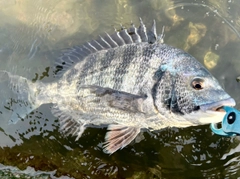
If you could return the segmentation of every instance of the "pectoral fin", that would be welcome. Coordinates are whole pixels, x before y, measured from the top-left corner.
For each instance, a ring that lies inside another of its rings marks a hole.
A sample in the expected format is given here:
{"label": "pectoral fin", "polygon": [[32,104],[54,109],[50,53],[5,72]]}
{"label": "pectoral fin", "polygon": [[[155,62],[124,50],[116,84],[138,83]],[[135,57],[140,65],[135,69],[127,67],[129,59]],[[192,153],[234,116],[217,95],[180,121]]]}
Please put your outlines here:
{"label": "pectoral fin", "polygon": [[106,141],[104,147],[104,152],[110,154],[111,154],[118,150],[119,149],[121,149],[128,145],[131,141],[133,141],[140,132],[140,128],[134,127],[129,127],[121,125],[117,125],[111,124],[113,125],[109,125],[108,130],[109,130],[106,135],[105,138]]}
{"label": "pectoral fin", "polygon": [[86,96],[84,96],[83,100],[84,100],[88,99],[87,104],[92,107],[94,107],[96,111],[100,105],[101,109],[104,106],[106,108],[118,110],[124,110],[125,112],[138,113],[143,113],[143,106],[142,108],[143,101],[148,97],[145,95],[141,96],[125,92],[103,87],[90,85],[85,85],[87,86],[83,86],[79,87],[79,90],[83,90],[82,94],[89,94]]}

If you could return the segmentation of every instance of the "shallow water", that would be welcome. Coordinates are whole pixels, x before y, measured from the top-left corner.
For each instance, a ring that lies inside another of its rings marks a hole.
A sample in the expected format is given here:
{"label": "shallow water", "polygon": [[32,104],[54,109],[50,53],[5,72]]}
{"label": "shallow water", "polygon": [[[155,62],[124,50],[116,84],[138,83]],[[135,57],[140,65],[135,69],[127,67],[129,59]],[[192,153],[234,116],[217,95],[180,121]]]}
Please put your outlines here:
{"label": "shallow water", "polygon": [[[231,96],[236,100],[238,110],[240,106],[240,98],[239,94],[240,84],[236,82],[235,78],[240,75],[240,16],[239,11],[240,1],[180,1],[158,0],[140,1],[134,0],[130,2],[125,0],[112,1],[82,0],[56,1],[58,0],[41,1],[21,0],[15,1],[0,0],[0,69],[35,80],[49,82],[53,80],[50,68],[63,49],[89,41],[106,32],[113,32],[114,28],[119,29],[121,24],[128,26],[132,21],[137,25],[140,16],[149,28],[154,18],[156,21],[159,34],[162,30],[165,25],[165,43],[184,49],[194,56],[207,66],[212,73]],[[0,167],[0,177],[14,178],[14,176],[48,178],[61,177],[88,178],[182,178],[235,178],[240,177],[240,137],[226,138],[215,135],[209,130],[209,125],[180,129],[174,128],[157,131],[151,134],[144,133],[145,139],[139,143],[133,144],[111,155],[103,154],[101,147],[107,129],[87,129],[77,142],[74,137],[64,137],[58,130],[59,125],[57,119],[51,114],[50,105],[43,105],[23,120],[19,120],[16,124],[9,124],[11,113],[7,107],[7,99],[16,97],[8,90],[7,81],[0,81],[0,163],[6,167]],[[32,167],[36,170],[24,170],[28,167]]]}

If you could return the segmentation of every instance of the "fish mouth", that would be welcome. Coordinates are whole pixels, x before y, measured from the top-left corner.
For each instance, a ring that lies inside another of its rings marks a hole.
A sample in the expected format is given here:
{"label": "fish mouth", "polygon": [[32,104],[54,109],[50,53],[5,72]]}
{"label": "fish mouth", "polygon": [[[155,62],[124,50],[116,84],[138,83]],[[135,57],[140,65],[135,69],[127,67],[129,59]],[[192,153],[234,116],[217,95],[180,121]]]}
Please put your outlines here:
{"label": "fish mouth", "polygon": [[217,102],[206,104],[199,106],[201,110],[205,112],[206,111],[222,112],[226,112],[225,111],[223,108],[224,106],[228,106],[232,107],[236,105],[236,103],[234,99],[232,98],[227,98],[229,99],[225,99]]}

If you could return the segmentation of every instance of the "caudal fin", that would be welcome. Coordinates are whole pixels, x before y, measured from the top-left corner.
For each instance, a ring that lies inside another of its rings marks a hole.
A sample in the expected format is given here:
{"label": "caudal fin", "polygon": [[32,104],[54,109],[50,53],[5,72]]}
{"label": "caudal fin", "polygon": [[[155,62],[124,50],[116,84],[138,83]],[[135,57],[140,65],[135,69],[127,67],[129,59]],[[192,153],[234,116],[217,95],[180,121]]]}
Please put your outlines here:
{"label": "caudal fin", "polygon": [[7,99],[7,104],[4,105],[4,107],[12,112],[11,117],[9,121],[10,124],[14,124],[21,119],[23,119],[31,112],[39,106],[36,102],[36,97],[35,99],[36,91],[36,85],[27,79],[23,77],[15,75],[12,75],[11,73],[4,71],[0,71],[0,79],[1,83],[4,82],[8,85],[8,88],[12,94],[8,101]]}

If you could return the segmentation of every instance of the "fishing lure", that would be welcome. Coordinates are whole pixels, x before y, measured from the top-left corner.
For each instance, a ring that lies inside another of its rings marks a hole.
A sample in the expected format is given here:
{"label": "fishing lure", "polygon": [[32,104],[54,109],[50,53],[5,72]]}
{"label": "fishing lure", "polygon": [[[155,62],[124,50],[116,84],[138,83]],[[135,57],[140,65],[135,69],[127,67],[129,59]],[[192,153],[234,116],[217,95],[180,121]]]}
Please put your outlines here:
{"label": "fishing lure", "polygon": [[230,136],[240,135],[240,111],[239,111],[236,109],[228,106],[224,106],[223,108],[226,112],[226,114],[223,119],[222,122],[222,128],[217,128],[216,125],[217,124],[211,123],[210,127],[213,132],[218,135],[225,136],[229,137]]}

